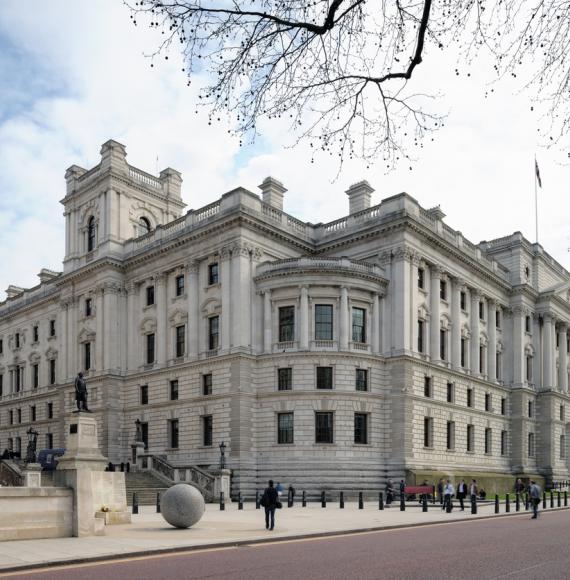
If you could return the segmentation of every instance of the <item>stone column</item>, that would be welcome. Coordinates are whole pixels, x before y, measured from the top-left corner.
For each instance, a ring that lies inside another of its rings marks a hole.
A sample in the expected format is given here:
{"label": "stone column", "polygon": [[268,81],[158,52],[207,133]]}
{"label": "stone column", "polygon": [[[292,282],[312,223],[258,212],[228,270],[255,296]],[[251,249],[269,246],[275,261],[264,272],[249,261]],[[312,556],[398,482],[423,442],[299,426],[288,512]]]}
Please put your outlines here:
{"label": "stone column", "polygon": [[568,390],[568,382],[567,359],[567,328],[566,324],[560,324],[559,329],[559,388],[561,392],[566,393]]}
{"label": "stone column", "polygon": [[137,368],[138,352],[138,335],[140,331],[139,308],[139,290],[136,282],[130,282],[127,287],[127,309],[128,313],[127,326],[127,366],[129,370],[133,370]]}
{"label": "stone column", "polygon": [[104,290],[102,286],[96,289],[96,334],[95,357],[95,365],[97,373],[102,373],[104,368],[105,361],[104,360],[104,345],[105,341],[103,324],[104,316],[103,300]]}
{"label": "stone column", "polygon": [[495,301],[491,299],[488,300],[487,325],[488,334],[487,357],[487,372],[489,381],[496,381],[496,352],[497,348],[496,343],[496,313],[497,305]]}
{"label": "stone column", "polygon": [[58,362],[58,377],[63,383],[73,370],[71,363],[70,353],[73,346],[71,339],[71,320],[70,311],[72,298],[68,298],[60,302],[58,326],[58,341],[60,344]]}
{"label": "stone column", "polygon": [[67,378],[70,379],[74,378],[76,373],[76,369],[83,368],[84,362],[81,356],[79,361],[78,359],[80,357],[79,352],[78,336],[79,300],[75,297],[70,305],[71,309],[69,315],[71,319],[71,333],[65,338],[70,344],[69,354],[70,360],[67,366],[71,366],[71,372],[68,371]]}
{"label": "stone column", "polygon": [[553,337],[553,332],[554,322],[550,314],[544,314],[543,317],[543,388],[546,389],[552,388],[553,384],[553,354],[554,350]]}
{"label": "stone column", "polygon": [[479,293],[474,289],[470,289],[471,299],[470,324],[470,370],[472,375],[475,376],[479,375],[479,358],[480,336],[479,313]]}
{"label": "stone column", "polygon": [[250,287],[252,279],[251,274],[251,260],[249,250],[247,246],[240,244],[236,244],[232,249],[231,269],[232,281],[231,279],[232,297],[235,307],[231,312],[231,347],[238,348],[250,352],[252,342],[250,325],[251,321],[251,292]]}
{"label": "stone column", "polygon": [[[409,294],[410,306],[410,326],[409,330],[410,336],[410,348],[412,352],[417,352],[419,328],[418,327],[418,314],[419,302],[417,282],[418,280],[418,270],[421,259],[420,255],[414,252],[410,252],[410,272],[409,287],[405,291]],[[424,354],[429,354],[430,342],[428,336],[428,329],[426,328],[424,332]]]}
{"label": "stone column", "polygon": [[526,378],[524,347],[525,317],[525,311],[521,306],[513,308],[513,338],[512,342],[513,354],[513,385],[523,385]]}
{"label": "stone column", "polygon": [[349,331],[350,323],[348,301],[348,288],[342,285],[341,290],[340,305],[339,324],[339,328],[340,350],[347,351],[349,346]]}
{"label": "stone column", "polygon": [[192,261],[188,263],[186,270],[188,277],[188,287],[187,291],[188,309],[188,355],[190,359],[196,359],[199,355],[199,323],[200,319],[199,312],[199,261]]}
{"label": "stone column", "polygon": [[557,335],[557,331],[556,327],[557,321],[553,318],[552,329],[552,353],[551,357],[552,373],[552,387],[556,387],[558,382],[558,373],[556,361],[556,353]]}
{"label": "stone column", "polygon": [[452,367],[455,371],[461,369],[461,359],[460,355],[461,341],[461,314],[460,295],[464,284],[463,280],[456,279],[453,280],[452,297],[452,306],[451,341],[451,359]]}
{"label": "stone column", "polygon": [[390,282],[392,300],[391,309],[391,316],[392,320],[391,325],[393,335],[392,340],[393,349],[392,354],[396,356],[411,352],[415,348],[411,344],[412,336],[411,327],[412,323],[417,326],[417,312],[413,313],[411,309],[410,272],[409,260],[411,259],[411,254],[407,249],[402,247],[397,249],[394,253],[391,271],[392,276]]}
{"label": "stone column", "polygon": [[[272,347],[272,313],[271,294],[271,290],[268,289],[264,291],[264,318],[263,316],[264,324],[264,334],[263,332],[264,340],[264,353],[271,353]],[[277,341],[279,338],[277,335]]]}
{"label": "stone column", "polygon": [[371,327],[372,335],[372,350],[373,354],[380,354],[380,297],[378,293],[373,293],[372,314],[372,323]]}
{"label": "stone column", "polygon": [[223,352],[228,352],[231,345],[231,290],[231,253],[229,248],[223,248],[221,254],[221,279],[222,301],[221,326],[221,348]]}
{"label": "stone column", "polygon": [[299,336],[299,348],[302,350],[308,350],[309,346],[309,317],[308,294],[308,286],[304,285],[300,287],[300,293]]}
{"label": "stone column", "polygon": [[165,365],[167,356],[166,351],[168,342],[167,327],[167,276],[163,273],[158,273],[155,277],[156,308],[157,324],[157,330],[155,338],[156,358],[158,365]]}
{"label": "stone column", "polygon": [[439,346],[440,338],[440,304],[441,300],[440,296],[441,276],[441,269],[435,265],[430,268],[431,281],[430,279],[430,346],[431,362],[440,362],[440,350]]}

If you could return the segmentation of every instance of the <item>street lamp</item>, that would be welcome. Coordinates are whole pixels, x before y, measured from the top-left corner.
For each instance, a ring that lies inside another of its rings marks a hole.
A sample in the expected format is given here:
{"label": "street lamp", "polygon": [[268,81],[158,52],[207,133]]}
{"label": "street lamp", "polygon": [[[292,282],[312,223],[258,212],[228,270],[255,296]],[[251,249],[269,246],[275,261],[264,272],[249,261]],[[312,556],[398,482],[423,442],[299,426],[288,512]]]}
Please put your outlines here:
{"label": "street lamp", "polygon": [[27,430],[28,442],[26,456],[26,463],[36,463],[36,453],[37,441],[39,433],[31,427]]}
{"label": "street lamp", "polygon": [[220,453],[220,469],[225,469],[225,452],[226,446],[223,440],[219,445]]}

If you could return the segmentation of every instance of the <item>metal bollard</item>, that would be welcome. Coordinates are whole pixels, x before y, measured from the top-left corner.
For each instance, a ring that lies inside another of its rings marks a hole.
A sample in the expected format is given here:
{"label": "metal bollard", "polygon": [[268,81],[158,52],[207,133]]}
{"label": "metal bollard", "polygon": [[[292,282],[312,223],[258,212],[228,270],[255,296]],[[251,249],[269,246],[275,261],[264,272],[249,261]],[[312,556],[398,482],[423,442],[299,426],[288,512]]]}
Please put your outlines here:
{"label": "metal bollard", "polygon": [[554,508],[554,496],[553,491],[550,491],[550,508]]}
{"label": "metal bollard", "polygon": [[428,512],[428,507],[427,494],[423,494],[422,503],[422,512]]}
{"label": "metal bollard", "polygon": [[561,494],[559,490],[557,493],[557,507],[561,507]]}
{"label": "metal bollard", "polygon": [[383,493],[381,492],[379,492],[379,510],[384,510],[384,506]]}
{"label": "metal bollard", "polygon": [[220,511],[225,511],[225,503],[224,492],[220,492]]}
{"label": "metal bollard", "polygon": [[508,513],[510,512],[510,498],[508,492],[506,495],[505,508],[505,512]]}
{"label": "metal bollard", "polygon": [[157,492],[156,501],[156,513],[161,513],[161,496],[160,492]]}
{"label": "metal bollard", "polygon": [[363,499],[363,493],[361,492],[359,492],[358,503],[358,509],[362,509],[364,508]]}
{"label": "metal bollard", "polygon": [[546,492],[543,492],[542,504],[543,509],[546,509],[547,505],[546,500]]}
{"label": "metal bollard", "polygon": [[567,507],[568,505],[567,491],[564,491],[564,506]]}
{"label": "metal bollard", "polygon": [[529,497],[528,493],[525,493],[525,500],[524,498],[525,504],[525,511],[528,511],[529,509]]}
{"label": "metal bollard", "polygon": [[238,510],[243,510],[243,498],[241,492],[238,492]]}
{"label": "metal bollard", "polygon": [[515,506],[516,512],[519,512],[520,510],[520,494],[518,491],[516,494],[515,502]]}
{"label": "metal bollard", "polygon": [[477,514],[477,501],[476,496],[471,496],[471,514]]}
{"label": "metal bollard", "polygon": [[401,493],[400,496],[400,511],[405,511],[405,497],[404,493]]}
{"label": "metal bollard", "polygon": [[132,514],[138,514],[139,512],[138,497],[136,492],[133,492],[132,510]]}
{"label": "metal bollard", "polygon": [[497,493],[495,496],[495,514],[499,514],[500,510],[499,505],[499,497]]}
{"label": "metal bollard", "polygon": [[446,513],[452,513],[452,510],[453,506],[451,496],[450,496],[449,500],[446,506]]}
{"label": "metal bollard", "polygon": [[306,507],[307,506],[306,499],[306,493],[304,490],[302,493],[302,507]]}
{"label": "metal bollard", "polygon": [[322,508],[326,508],[326,493],[327,492],[323,491],[321,493],[321,506]]}
{"label": "metal bollard", "polygon": [[255,505],[256,509],[260,509],[260,502],[259,491],[256,491],[255,501]]}
{"label": "metal bollard", "polygon": [[339,507],[340,509],[344,509],[345,505],[344,504],[344,494],[342,490],[340,493],[339,503]]}
{"label": "metal bollard", "polygon": [[289,488],[288,495],[288,508],[294,507],[293,506],[293,502],[294,502],[292,490],[290,489]]}

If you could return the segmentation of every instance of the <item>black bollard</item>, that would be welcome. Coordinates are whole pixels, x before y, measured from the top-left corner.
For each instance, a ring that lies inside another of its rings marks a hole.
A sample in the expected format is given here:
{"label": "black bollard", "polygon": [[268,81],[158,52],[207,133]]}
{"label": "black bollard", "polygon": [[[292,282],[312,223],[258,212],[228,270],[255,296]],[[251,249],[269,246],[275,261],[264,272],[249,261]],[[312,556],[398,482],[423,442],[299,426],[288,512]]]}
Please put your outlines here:
{"label": "black bollard", "polygon": [[499,514],[500,511],[499,506],[499,497],[497,493],[495,496],[495,514]]}
{"label": "black bollard", "polygon": [[520,493],[518,492],[516,492],[515,502],[515,506],[516,512],[519,512],[520,510]]}
{"label": "black bollard", "polygon": [[340,509],[344,509],[345,505],[344,504],[344,494],[342,490],[340,493],[339,503],[339,507]]}
{"label": "black bollard", "polygon": [[553,491],[550,491],[550,508],[554,508],[554,496]]}
{"label": "black bollard", "polygon": [[121,462],[120,467],[120,471],[123,472],[124,472],[124,464],[125,463]]}
{"label": "black bollard", "polygon": [[323,491],[321,493],[321,506],[322,508],[326,508],[326,493],[327,492]]}
{"label": "black bollard", "polygon": [[400,511],[405,511],[405,495],[406,494],[402,493],[400,495]]}
{"label": "black bollard", "polygon": [[224,492],[220,492],[220,511],[225,511],[225,503]]}
{"label": "black bollard", "polygon": [[448,503],[447,501],[446,509],[446,513],[452,513],[452,505],[453,507],[451,496],[450,497]]}
{"label": "black bollard", "polygon": [[525,493],[524,501],[525,505],[525,511],[528,511],[529,509],[529,497],[528,493]]}
{"label": "black bollard", "polygon": [[363,493],[361,492],[359,492],[358,503],[358,509],[362,509],[364,508],[363,501]]}
{"label": "black bollard", "polygon": [[431,495],[432,499],[432,503],[434,504],[436,503],[436,499],[435,486],[432,486],[432,493]]}
{"label": "black bollard", "polygon": [[288,492],[288,508],[294,507],[293,506],[293,493],[291,489],[289,489]]}
{"label": "black bollard", "polygon": [[129,473],[130,473],[130,462],[127,462],[126,465],[126,472]]}
{"label": "black bollard", "polygon": [[505,508],[505,512],[508,513],[510,512],[510,498],[508,492],[506,495]]}
{"label": "black bollard", "polygon": [[383,493],[381,492],[379,492],[379,510],[384,510],[384,506]]}
{"label": "black bollard", "polygon": [[132,510],[132,514],[138,514],[139,512],[138,497],[136,492],[133,493]]}
{"label": "black bollard", "polygon": [[477,514],[477,501],[476,496],[472,495],[471,498],[471,514]]}
{"label": "black bollard", "polygon": [[156,513],[161,513],[161,496],[160,492],[157,492],[156,501]]}
{"label": "black bollard", "polygon": [[243,500],[241,492],[239,492],[238,495],[238,510],[243,510]]}
{"label": "black bollard", "polygon": [[423,494],[422,501],[422,512],[428,512],[428,507],[427,494]]}
{"label": "black bollard", "polygon": [[543,499],[542,504],[543,509],[546,509],[547,505],[546,500],[546,492],[543,492]]}
{"label": "black bollard", "polygon": [[306,507],[307,506],[306,499],[306,493],[304,490],[302,493],[302,507]]}
{"label": "black bollard", "polygon": [[559,490],[557,493],[557,507],[561,507],[561,494]]}
{"label": "black bollard", "polygon": [[566,507],[568,506],[567,495],[567,491],[564,491],[564,506]]}
{"label": "black bollard", "polygon": [[260,504],[259,491],[256,491],[255,502],[256,509],[260,509]]}

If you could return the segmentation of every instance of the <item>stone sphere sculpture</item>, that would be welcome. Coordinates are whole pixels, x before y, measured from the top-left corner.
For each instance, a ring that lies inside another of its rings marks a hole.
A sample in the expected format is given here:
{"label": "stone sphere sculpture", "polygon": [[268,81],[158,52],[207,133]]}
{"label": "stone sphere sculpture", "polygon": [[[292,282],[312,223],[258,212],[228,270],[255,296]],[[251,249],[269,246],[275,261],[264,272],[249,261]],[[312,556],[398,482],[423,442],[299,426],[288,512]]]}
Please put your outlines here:
{"label": "stone sphere sculpture", "polygon": [[162,515],[167,522],[173,526],[179,528],[187,528],[197,523],[203,516],[205,509],[205,502],[203,497],[199,490],[192,486],[187,484],[176,484],[168,489],[162,496],[161,501],[161,511]]}

